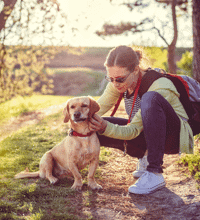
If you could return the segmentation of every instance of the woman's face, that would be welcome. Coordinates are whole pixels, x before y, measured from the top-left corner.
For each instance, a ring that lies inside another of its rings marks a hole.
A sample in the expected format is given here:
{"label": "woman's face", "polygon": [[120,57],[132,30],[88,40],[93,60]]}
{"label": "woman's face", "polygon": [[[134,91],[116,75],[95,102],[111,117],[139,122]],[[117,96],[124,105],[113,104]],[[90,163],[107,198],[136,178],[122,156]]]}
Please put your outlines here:
{"label": "woman's face", "polygon": [[[126,67],[122,67],[114,66],[112,67],[107,67],[107,77],[109,77],[115,88],[121,93],[123,93],[128,90],[134,91],[137,83],[139,73],[139,69],[138,65],[133,72],[128,71]],[[117,82],[116,80],[120,78],[125,78],[125,81],[121,83]]]}

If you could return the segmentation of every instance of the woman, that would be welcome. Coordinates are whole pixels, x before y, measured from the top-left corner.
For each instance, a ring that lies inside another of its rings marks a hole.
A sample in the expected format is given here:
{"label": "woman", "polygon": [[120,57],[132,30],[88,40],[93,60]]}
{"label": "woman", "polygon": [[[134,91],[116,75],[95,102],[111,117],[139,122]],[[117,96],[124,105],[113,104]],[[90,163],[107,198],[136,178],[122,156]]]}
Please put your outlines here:
{"label": "woman", "polygon": [[124,46],[118,46],[110,51],[107,57],[105,64],[107,70],[107,74],[106,78],[109,82],[103,94],[98,101],[101,108],[97,115],[96,113],[90,123],[91,130],[98,132],[101,146],[111,147],[124,150],[124,140],[127,140],[127,152],[130,156],[139,158],[137,169],[133,174],[134,177],[140,177],[135,184],[129,187],[129,192],[137,194],[147,194],[155,190],[165,186],[165,181],[162,174],[162,167],[164,153],[178,153],[180,152],[193,153],[193,136],[192,131],[187,121],[188,117],[179,99],[179,94],[173,83],[168,79],[164,77],[155,80],[143,95],[137,95],[131,117],[131,121],[127,125],[127,120],[122,118],[108,117],[100,117],[104,114],[115,104],[122,93],[124,97],[126,113],[130,114],[133,101],[134,93],[136,93],[136,87],[140,91],[142,84],[144,88],[144,82],[149,83],[144,77],[153,75],[156,71],[149,69],[142,69],[141,66],[142,53],[135,51],[130,47]]}

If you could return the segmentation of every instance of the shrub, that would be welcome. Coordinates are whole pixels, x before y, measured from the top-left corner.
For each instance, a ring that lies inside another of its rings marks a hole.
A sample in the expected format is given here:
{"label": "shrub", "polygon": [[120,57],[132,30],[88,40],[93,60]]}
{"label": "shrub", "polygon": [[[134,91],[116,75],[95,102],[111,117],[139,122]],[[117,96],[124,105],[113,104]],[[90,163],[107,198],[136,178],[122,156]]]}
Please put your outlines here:
{"label": "shrub", "polygon": [[192,52],[186,51],[183,55],[182,53],[182,58],[178,63],[177,61],[177,66],[180,70],[177,71],[177,74],[187,75],[191,77],[192,77],[192,70],[193,56]]}
{"label": "shrub", "polygon": [[144,47],[144,50],[147,55],[148,56],[151,63],[152,68],[160,68],[166,70],[164,71],[168,71],[167,62],[167,50],[161,47]]}
{"label": "shrub", "polygon": [[53,84],[53,80],[48,77],[49,73],[50,75],[49,69],[45,70],[44,68],[46,63],[52,58],[62,49],[57,47],[51,47],[29,46],[10,46],[8,47],[4,47],[4,52],[3,64],[0,65],[0,103],[10,99],[17,95],[31,95],[35,91],[39,92],[42,94],[49,94],[52,92]]}

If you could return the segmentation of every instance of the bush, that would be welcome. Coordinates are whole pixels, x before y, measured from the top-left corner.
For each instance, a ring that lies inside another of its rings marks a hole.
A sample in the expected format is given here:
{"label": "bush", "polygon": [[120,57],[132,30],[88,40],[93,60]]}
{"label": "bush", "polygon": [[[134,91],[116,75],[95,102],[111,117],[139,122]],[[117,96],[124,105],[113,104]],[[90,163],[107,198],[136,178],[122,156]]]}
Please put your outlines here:
{"label": "bush", "polygon": [[185,166],[189,168],[188,169],[192,176],[194,176],[195,179],[200,180],[200,158],[199,154],[196,154],[192,155],[187,155],[181,158],[179,162],[177,163],[182,164]]}
{"label": "bush", "polygon": [[23,96],[28,95],[32,95],[34,91],[40,92],[42,94],[51,94],[53,86],[53,80],[48,77],[49,73],[50,75],[48,68],[46,71],[44,68],[48,61],[54,57],[61,49],[56,47],[25,46],[11,46],[7,47],[4,47],[3,63],[0,64],[0,103],[10,99],[18,94]]}
{"label": "bush", "polygon": [[178,162],[179,165],[184,165],[188,170],[193,177],[200,183],[200,149],[198,143],[199,137],[200,139],[200,134],[194,137],[196,140],[196,144],[194,152],[194,154],[187,154],[181,157],[179,161]]}
{"label": "bush", "polygon": [[186,51],[183,55],[182,53],[182,58],[178,63],[177,61],[177,66],[180,70],[177,71],[177,74],[187,75],[191,77],[192,77],[193,74],[192,71],[193,56],[192,52]]}
{"label": "bush", "polygon": [[163,70],[168,71],[167,58],[167,53],[168,53],[166,49],[158,47],[144,47],[144,50],[147,55],[148,56],[151,63],[152,68],[156,68],[165,69]]}

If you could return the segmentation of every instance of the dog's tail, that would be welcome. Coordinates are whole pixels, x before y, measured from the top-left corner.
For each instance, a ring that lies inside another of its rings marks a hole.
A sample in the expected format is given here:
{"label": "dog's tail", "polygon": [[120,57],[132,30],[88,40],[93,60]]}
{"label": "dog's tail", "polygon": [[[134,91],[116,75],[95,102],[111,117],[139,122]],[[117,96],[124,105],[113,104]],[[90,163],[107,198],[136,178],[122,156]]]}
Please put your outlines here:
{"label": "dog's tail", "polygon": [[32,177],[33,178],[39,177],[39,173],[41,173],[39,171],[35,172],[29,172],[28,168],[26,168],[26,170],[19,173],[14,176],[15,179],[26,178]]}

